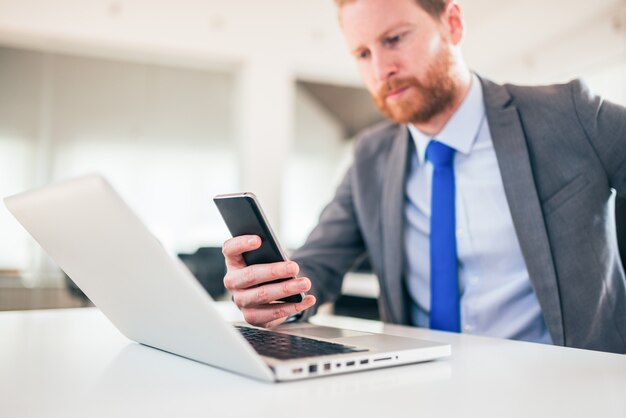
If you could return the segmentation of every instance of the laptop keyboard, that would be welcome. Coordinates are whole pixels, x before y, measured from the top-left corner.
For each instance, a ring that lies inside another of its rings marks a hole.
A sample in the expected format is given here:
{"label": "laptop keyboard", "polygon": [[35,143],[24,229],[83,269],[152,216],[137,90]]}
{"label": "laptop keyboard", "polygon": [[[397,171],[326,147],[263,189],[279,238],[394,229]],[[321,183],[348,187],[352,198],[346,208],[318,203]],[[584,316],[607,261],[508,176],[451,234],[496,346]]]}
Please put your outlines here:
{"label": "laptop keyboard", "polygon": [[327,342],[304,337],[289,335],[260,329],[241,326],[235,326],[239,331],[260,355],[277,359],[284,360],[318,356],[342,354],[366,351],[368,350],[335,343]]}

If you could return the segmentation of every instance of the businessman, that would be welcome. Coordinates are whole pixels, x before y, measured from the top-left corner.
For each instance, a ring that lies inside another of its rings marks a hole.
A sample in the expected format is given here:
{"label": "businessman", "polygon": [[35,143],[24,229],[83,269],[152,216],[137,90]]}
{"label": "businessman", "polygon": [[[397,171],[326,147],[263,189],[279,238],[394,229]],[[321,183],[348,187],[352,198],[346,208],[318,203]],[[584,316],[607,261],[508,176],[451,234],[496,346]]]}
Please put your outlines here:
{"label": "businessman", "polygon": [[[365,86],[388,121],[359,135],[352,165],[305,244],[293,254],[291,262],[246,267],[241,254],[259,247],[259,237],[243,236],[228,240],[223,247],[228,269],[224,282],[249,323],[272,328],[299,313],[305,318],[315,313],[314,304],[334,300],[340,293],[342,278],[358,257],[367,252],[380,283],[379,309],[384,321],[452,331],[622,353],[626,353],[626,282],[619,256],[609,202],[613,189],[619,198],[626,196],[626,109],[593,96],[581,82],[541,87],[498,85],[469,71],[460,50],[464,29],[461,8],[453,0],[336,0],[340,24]],[[278,304],[273,301],[303,291],[310,292],[300,304]],[[302,276],[284,283],[253,286],[291,275]]]}

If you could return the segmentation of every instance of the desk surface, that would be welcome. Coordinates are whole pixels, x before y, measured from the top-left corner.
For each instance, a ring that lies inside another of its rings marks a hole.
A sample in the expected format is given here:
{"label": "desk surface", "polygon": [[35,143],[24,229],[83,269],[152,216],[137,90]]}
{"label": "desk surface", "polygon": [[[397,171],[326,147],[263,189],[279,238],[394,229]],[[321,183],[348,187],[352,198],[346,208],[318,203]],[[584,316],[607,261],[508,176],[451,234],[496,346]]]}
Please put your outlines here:
{"label": "desk surface", "polygon": [[[313,322],[367,331],[380,331],[452,343],[453,356],[446,360],[414,365],[278,384],[263,383],[133,343],[120,334],[95,307],[65,310],[16,312],[0,312],[0,416],[5,417],[175,417],[279,416],[308,417],[454,416],[507,417],[626,417],[626,356],[464,335],[460,335],[383,324],[379,322],[320,315]],[[221,304],[226,318],[237,319],[229,304]]]}

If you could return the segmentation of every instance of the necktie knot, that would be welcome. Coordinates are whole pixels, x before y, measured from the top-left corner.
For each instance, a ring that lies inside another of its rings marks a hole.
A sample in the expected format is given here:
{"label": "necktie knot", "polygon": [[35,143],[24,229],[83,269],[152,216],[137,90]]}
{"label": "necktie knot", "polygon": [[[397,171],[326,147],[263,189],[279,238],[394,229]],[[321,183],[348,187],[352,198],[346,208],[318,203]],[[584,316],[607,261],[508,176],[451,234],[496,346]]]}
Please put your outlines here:
{"label": "necktie knot", "polygon": [[448,167],[452,166],[455,150],[452,148],[434,139],[429,142],[426,151],[426,158],[436,167]]}

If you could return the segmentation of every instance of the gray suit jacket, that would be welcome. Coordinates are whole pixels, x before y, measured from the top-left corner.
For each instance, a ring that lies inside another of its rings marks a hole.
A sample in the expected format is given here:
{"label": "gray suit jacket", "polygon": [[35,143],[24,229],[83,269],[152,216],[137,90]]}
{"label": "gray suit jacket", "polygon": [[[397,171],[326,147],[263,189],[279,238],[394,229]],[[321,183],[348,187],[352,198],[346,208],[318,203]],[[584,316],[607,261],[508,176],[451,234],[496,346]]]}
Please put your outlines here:
{"label": "gray suit jacket", "polygon": [[[615,227],[609,204],[612,189],[616,190],[619,197],[626,196],[626,109],[593,96],[580,81],[542,87],[501,86],[481,78],[488,121],[514,225],[531,280],[553,341],[558,345],[626,353],[626,283],[615,239]],[[305,244],[291,256],[301,267],[300,275],[309,277],[313,284],[311,292],[318,298],[318,305],[338,298],[343,277],[360,255],[367,252],[381,287],[379,305],[382,321],[409,324],[409,300],[404,277],[404,192],[410,138],[406,126],[386,122],[362,133],[356,144],[354,162]]]}

